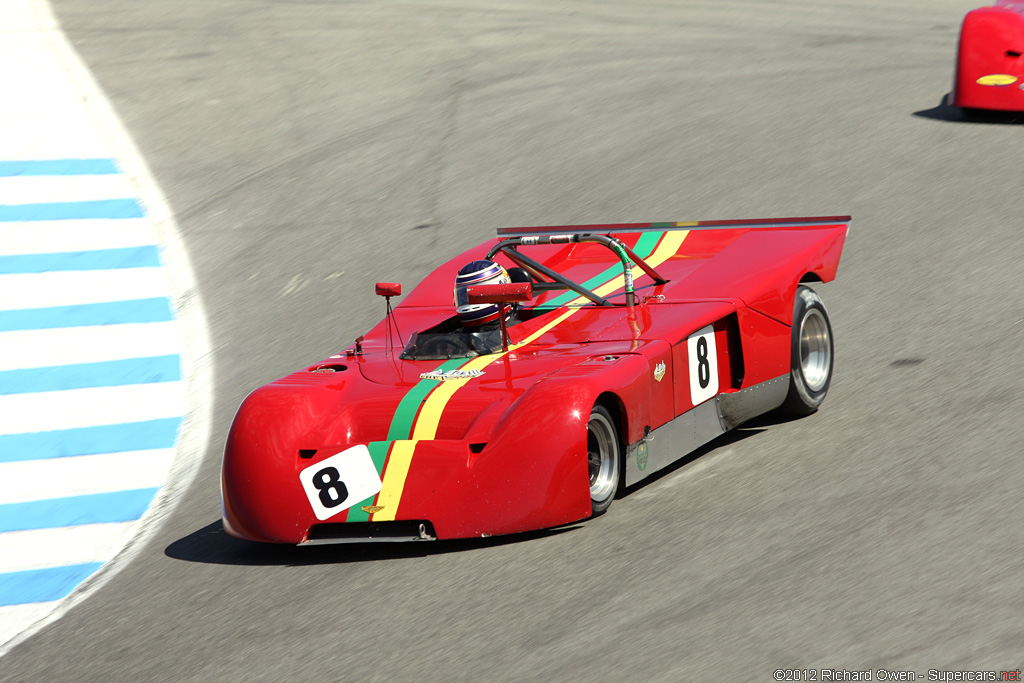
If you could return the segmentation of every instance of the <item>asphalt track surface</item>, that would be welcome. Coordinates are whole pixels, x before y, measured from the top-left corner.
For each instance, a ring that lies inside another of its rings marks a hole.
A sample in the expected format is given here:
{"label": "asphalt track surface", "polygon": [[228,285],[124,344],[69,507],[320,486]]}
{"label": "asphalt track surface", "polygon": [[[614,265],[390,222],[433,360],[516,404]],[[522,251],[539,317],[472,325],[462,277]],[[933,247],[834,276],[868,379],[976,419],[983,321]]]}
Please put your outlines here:
{"label": "asphalt track surface", "polygon": [[[968,122],[942,102],[950,84],[959,22],[974,1],[770,2],[331,2],[56,0],[57,16],[135,138],[176,215],[209,314],[216,377],[213,439],[197,480],[138,557],[93,596],[0,660],[0,680],[12,681],[287,681],[771,680],[776,668],[1016,670],[1024,661],[1024,470],[1021,466],[1024,317],[1021,279],[1024,245],[1019,207],[1022,126],[1014,121]],[[820,288],[833,319],[837,362],[831,393],[819,413],[798,421],[749,425],[617,501],[606,515],[568,529],[504,539],[381,547],[264,548],[227,538],[219,528],[219,450],[238,402],[254,387],[344,348],[384,313],[372,282],[395,279],[410,287],[438,263],[504,226],[848,214],[855,216],[837,282]]]}

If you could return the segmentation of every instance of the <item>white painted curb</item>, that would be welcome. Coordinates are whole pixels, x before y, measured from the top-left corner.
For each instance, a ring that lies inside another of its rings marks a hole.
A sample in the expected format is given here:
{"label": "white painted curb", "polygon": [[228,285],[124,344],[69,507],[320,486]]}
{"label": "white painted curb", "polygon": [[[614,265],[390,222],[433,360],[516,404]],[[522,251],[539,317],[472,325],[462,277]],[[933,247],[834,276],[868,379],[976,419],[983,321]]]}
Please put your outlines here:
{"label": "white painted curb", "polygon": [[[0,615],[0,657],[87,598],[124,568],[145,546],[194,479],[209,441],[212,404],[213,371],[208,329],[198,290],[174,218],[166,201],[139,152],[97,83],[61,31],[47,0],[4,0],[0,5],[0,37],[34,38],[45,43],[68,84],[78,95],[91,124],[91,130],[80,130],[82,136],[94,136],[118,163],[145,209],[147,222],[155,234],[166,276],[170,282],[170,294],[182,343],[182,380],[185,386],[184,419],[166,480],[141,519],[128,525],[99,525],[91,533],[107,545],[121,543],[120,547],[109,547],[114,556],[66,597],[55,602],[31,603]],[[20,551],[29,552],[25,545],[35,542],[26,532],[13,540],[24,542]],[[131,531],[130,536],[112,535],[118,526]]]}

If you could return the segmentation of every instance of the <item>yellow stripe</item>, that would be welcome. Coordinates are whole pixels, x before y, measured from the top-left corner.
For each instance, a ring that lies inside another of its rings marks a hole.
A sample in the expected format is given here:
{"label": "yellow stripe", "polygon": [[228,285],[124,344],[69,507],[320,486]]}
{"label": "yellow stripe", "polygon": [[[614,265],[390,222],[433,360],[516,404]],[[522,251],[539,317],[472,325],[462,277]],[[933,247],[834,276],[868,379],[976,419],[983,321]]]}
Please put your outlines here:
{"label": "yellow stripe", "polygon": [[[384,481],[375,503],[383,508],[378,512],[370,515],[371,520],[394,520],[401,492],[410,467],[413,454],[416,444],[416,440],[402,440],[394,442],[387,460]],[[403,486],[389,486],[388,482],[401,481]]]}
{"label": "yellow stripe", "polygon": [[[381,490],[376,502],[384,508],[370,517],[374,521],[391,521],[395,518],[416,445],[421,440],[434,440],[443,411],[454,393],[473,378],[444,381],[429,394],[417,417],[411,440],[395,442],[388,459]],[[646,261],[651,267],[656,267],[677,253],[689,231],[668,231],[651,256]],[[520,342],[510,345],[509,353],[534,341],[565,320],[583,309],[578,306],[588,300],[581,296],[567,304],[570,308]],[[464,370],[480,370],[504,357],[507,352],[503,352],[475,358],[460,368]],[[624,286],[624,277],[620,275],[593,291],[602,297]],[[634,278],[640,277],[644,271],[636,265],[632,270]]]}
{"label": "yellow stripe", "polygon": [[[435,438],[436,432],[444,407],[454,393],[473,378],[468,377],[463,379],[449,380],[441,383],[429,396],[416,420],[414,431],[412,436],[413,440],[430,439]],[[481,370],[488,365],[504,356],[504,352],[475,358],[458,369],[467,371]]]}
{"label": "yellow stripe", "polygon": [[[420,440],[429,440],[434,438],[443,410],[453,394],[472,378],[443,381],[431,394],[423,405],[417,418],[411,440],[395,441],[388,459],[380,492],[376,504],[384,508],[371,516],[372,521],[390,521],[395,519],[399,503],[416,445]],[[478,357],[459,368],[463,370],[481,369],[505,355],[502,353],[493,355]]]}
{"label": "yellow stripe", "polygon": [[[655,268],[663,263],[671,257],[677,254],[689,231],[669,231],[651,256],[647,260],[648,264]],[[634,268],[634,274],[641,269]]]}

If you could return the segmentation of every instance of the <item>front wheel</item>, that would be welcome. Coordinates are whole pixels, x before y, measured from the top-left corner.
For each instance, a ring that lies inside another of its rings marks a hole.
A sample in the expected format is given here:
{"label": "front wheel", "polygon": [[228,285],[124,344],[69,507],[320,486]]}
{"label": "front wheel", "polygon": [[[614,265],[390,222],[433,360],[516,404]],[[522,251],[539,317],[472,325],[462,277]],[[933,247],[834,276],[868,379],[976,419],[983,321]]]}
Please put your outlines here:
{"label": "front wheel", "polygon": [[620,445],[612,416],[603,405],[595,405],[590,416],[587,427],[587,455],[592,506],[592,514],[596,515],[606,511],[611,504],[618,489],[620,474]]}
{"label": "front wheel", "polygon": [[790,382],[788,394],[781,408],[782,413],[798,416],[814,413],[824,399],[830,384],[833,366],[833,340],[828,314],[820,297],[809,287],[799,286],[796,293],[794,308],[794,320],[792,329]]}

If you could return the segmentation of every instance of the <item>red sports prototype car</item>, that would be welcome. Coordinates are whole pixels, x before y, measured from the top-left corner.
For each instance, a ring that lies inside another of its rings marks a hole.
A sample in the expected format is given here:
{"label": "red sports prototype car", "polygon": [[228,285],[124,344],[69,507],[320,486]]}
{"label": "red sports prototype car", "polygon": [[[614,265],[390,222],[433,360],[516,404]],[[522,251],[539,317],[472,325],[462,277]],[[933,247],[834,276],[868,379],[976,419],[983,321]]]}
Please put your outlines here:
{"label": "red sports prototype car", "polygon": [[1024,1],[998,0],[994,6],[983,7],[970,11],[965,17],[961,30],[952,104],[970,110],[1024,111],[1024,8]]}
{"label": "red sports prototype car", "polygon": [[[805,283],[834,279],[850,217],[513,228],[440,266],[392,310],[390,300],[401,292],[398,284],[379,283],[376,290],[388,300],[386,319],[344,351],[255,390],[241,404],[227,441],[222,473],[223,527],[237,538],[298,545],[376,540],[426,540],[497,535],[564,525],[605,511],[621,487],[632,485],[743,422],[776,408],[797,415],[815,411],[829,388],[834,354],[830,322],[822,301]],[[454,313],[452,287],[463,264],[481,259],[510,277],[496,284],[459,283],[455,297],[468,307],[500,306],[499,324],[467,328]]]}

